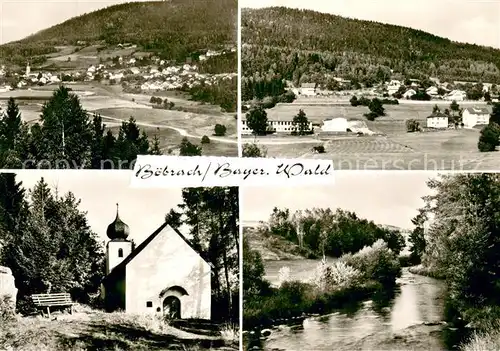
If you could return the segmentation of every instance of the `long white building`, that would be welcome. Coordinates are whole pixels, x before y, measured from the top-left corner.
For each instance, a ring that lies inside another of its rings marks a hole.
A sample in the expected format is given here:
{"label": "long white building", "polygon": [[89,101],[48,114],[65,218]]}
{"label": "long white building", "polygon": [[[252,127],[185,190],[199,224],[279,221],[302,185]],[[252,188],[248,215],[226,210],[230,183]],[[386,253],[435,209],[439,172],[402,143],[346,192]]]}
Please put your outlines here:
{"label": "long white building", "polygon": [[[290,133],[298,131],[298,125],[293,125],[293,121],[289,120],[280,121],[272,120],[268,120],[268,129],[270,132],[281,133],[286,133],[290,134]],[[242,122],[241,132],[240,134],[244,135],[248,135],[252,134],[252,130],[247,126],[246,119],[243,119]],[[312,122],[308,122],[308,130],[311,131],[313,130]]]}

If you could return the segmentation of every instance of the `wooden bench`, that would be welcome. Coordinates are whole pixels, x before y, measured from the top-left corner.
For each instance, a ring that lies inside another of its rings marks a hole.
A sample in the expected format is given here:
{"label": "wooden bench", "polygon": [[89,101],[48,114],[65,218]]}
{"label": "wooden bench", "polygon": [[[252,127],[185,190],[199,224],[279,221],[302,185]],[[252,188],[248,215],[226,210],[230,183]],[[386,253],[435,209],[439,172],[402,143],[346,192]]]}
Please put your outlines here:
{"label": "wooden bench", "polygon": [[36,307],[40,309],[43,316],[45,307],[47,312],[49,319],[50,317],[50,307],[56,307],[69,308],[69,311],[72,315],[73,311],[73,306],[74,304],[69,293],[56,293],[52,294],[35,294],[31,295],[31,298]]}

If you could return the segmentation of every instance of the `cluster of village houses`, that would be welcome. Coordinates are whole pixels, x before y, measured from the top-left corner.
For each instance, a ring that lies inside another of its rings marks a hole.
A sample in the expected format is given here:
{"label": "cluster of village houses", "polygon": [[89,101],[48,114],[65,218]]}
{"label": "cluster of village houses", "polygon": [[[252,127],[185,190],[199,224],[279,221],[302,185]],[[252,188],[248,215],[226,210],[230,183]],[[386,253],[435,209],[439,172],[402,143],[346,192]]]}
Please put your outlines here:
{"label": "cluster of village houses", "polygon": [[[173,90],[185,87],[191,88],[201,84],[212,85],[216,84],[221,80],[229,80],[237,77],[237,73],[209,74],[202,74],[198,72],[198,67],[193,64],[187,64],[176,66],[169,66],[167,62],[156,57],[153,65],[141,66],[137,65],[137,59],[133,57],[129,58],[118,57],[118,65],[114,64],[107,65],[105,64],[91,65],[86,71],[64,72],[59,73],[43,72],[33,72],[28,62],[24,75],[19,75],[19,81],[15,87],[8,85],[0,86],[0,92],[5,92],[15,89],[13,88],[22,89],[34,85],[39,85],[56,84],[62,81],[91,81],[105,79],[117,84],[129,77],[135,77],[139,79],[140,83],[140,89],[145,92],[151,91],[168,90]],[[231,52],[235,52],[237,48],[233,48],[227,51],[217,51],[209,50],[203,55],[198,56],[200,61],[207,61],[210,57],[219,56]],[[6,70],[3,65],[0,69],[0,77],[5,76]]]}
{"label": "cluster of village houses", "polygon": [[[435,85],[426,89],[426,93],[434,100],[440,100],[461,102],[466,100],[467,95],[465,91],[456,89],[449,89],[452,85],[456,86],[468,84],[467,82],[454,81],[453,84],[447,83],[442,83],[436,78],[429,78]],[[392,80],[380,86],[369,89],[365,93],[366,95],[382,97],[382,93],[386,93],[390,96],[402,90],[401,87],[407,88],[401,96],[405,99],[409,99],[416,94],[420,86],[419,80],[411,79],[411,85],[407,87],[401,82],[397,80]],[[361,127],[343,117],[324,119],[321,129],[321,133],[343,133],[350,132],[366,134],[372,134],[372,132],[363,127]],[[462,109],[460,128],[472,128],[489,124],[490,112],[487,107],[479,107],[475,106]],[[425,127],[435,129],[455,127],[455,120],[452,116],[439,112],[430,114],[426,119],[426,123]],[[319,88],[317,84],[313,83],[304,83],[298,88],[291,86],[290,89],[297,96],[311,97],[331,95],[333,92]],[[297,127],[290,118],[290,120],[268,120],[269,130],[278,133],[290,133],[297,131]],[[245,120],[242,120],[241,134],[251,134],[252,130],[248,126]],[[493,85],[490,83],[483,83],[483,92],[490,91]],[[340,84],[349,84],[350,81],[340,78],[333,78]],[[308,130],[313,130],[313,124],[309,122]],[[439,95],[438,90],[444,91],[446,95]],[[352,92],[344,92],[344,95],[352,95]],[[498,98],[493,98],[492,102],[498,102]]]}
{"label": "cluster of village houses", "polygon": [[[433,99],[440,99],[450,101],[464,101],[467,97],[467,93],[459,89],[450,89],[451,87],[469,84],[471,82],[455,81],[452,83],[442,82],[437,78],[432,77],[428,79],[434,83],[434,85],[426,89],[426,94]],[[398,80],[391,80],[385,83],[366,90],[365,94],[374,96],[386,94],[392,96],[398,92],[403,88],[402,98],[407,99],[411,99],[413,95],[416,95],[420,85],[420,80],[416,79],[409,79],[411,85],[407,86],[402,82]],[[336,93],[330,90],[323,89],[314,83],[303,83],[298,87],[290,87],[290,90],[298,96],[311,97],[318,96],[327,96]],[[350,81],[342,78],[335,77],[334,80],[342,86],[351,83]],[[490,91],[493,85],[492,83],[482,83],[482,89],[484,93]],[[445,95],[439,95],[439,90],[443,91]]]}

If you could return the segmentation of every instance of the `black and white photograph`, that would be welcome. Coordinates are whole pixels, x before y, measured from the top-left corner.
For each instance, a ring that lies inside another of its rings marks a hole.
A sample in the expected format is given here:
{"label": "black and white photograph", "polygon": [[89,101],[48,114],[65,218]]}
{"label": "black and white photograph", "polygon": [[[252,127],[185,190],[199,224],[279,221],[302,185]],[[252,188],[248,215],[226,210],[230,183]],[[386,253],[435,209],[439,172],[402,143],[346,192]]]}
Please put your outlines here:
{"label": "black and white photograph", "polygon": [[243,326],[244,350],[330,351],[373,350],[485,351],[500,350],[500,290],[499,286],[500,176],[496,173],[374,172],[346,172],[337,173],[336,184],[328,186],[306,186],[290,188],[252,187],[241,188],[241,220],[243,228]]}
{"label": "black and white photograph", "polygon": [[130,172],[110,171],[21,171],[0,174],[0,350],[13,351],[48,350],[131,350],[239,350],[240,337],[239,222],[238,187],[151,189],[129,187]]}
{"label": "black and white photograph", "polygon": [[98,1],[63,0],[59,1],[0,1],[0,169],[49,169],[132,169],[137,155],[238,156],[237,109],[237,39],[238,7],[236,0]]}
{"label": "black and white photograph", "polygon": [[487,171],[496,170],[500,164],[499,142],[500,130],[500,14],[498,1],[457,0],[385,1],[359,0],[301,1],[295,0],[240,0],[241,14],[242,107],[240,132],[243,146],[243,155],[247,157],[275,157],[332,159],[336,170],[414,170]]}

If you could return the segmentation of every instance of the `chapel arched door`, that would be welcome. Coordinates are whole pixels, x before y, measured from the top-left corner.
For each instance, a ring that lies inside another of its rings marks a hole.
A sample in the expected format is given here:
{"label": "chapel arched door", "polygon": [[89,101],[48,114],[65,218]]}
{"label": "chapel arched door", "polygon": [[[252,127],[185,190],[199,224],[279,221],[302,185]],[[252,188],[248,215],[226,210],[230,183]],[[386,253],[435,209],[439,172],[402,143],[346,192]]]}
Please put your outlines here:
{"label": "chapel arched door", "polygon": [[180,319],[181,317],[181,302],[179,298],[174,296],[168,296],[164,299],[163,304],[163,310],[164,316],[170,319]]}

